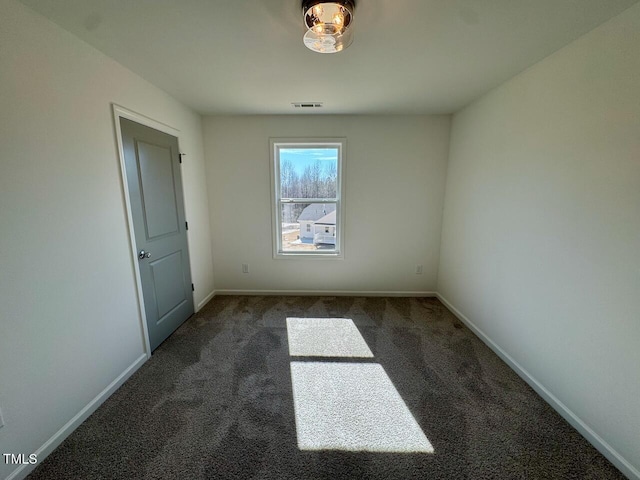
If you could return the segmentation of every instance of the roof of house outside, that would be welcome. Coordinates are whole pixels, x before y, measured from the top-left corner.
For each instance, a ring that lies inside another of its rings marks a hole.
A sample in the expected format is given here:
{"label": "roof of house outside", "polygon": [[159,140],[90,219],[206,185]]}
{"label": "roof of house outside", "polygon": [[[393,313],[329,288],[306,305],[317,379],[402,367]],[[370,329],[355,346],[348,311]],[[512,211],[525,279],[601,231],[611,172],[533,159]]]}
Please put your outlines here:
{"label": "roof of house outside", "polygon": [[314,223],[317,225],[330,225],[335,226],[336,224],[336,212],[335,210],[330,213],[319,219]]}
{"label": "roof of house outside", "polygon": [[[326,216],[330,213],[335,211],[336,205],[331,203],[325,204],[313,203],[315,204],[311,204],[304,209],[298,218],[298,222],[303,221],[310,221],[315,222],[320,219]],[[334,225],[335,223],[335,214],[334,216]]]}

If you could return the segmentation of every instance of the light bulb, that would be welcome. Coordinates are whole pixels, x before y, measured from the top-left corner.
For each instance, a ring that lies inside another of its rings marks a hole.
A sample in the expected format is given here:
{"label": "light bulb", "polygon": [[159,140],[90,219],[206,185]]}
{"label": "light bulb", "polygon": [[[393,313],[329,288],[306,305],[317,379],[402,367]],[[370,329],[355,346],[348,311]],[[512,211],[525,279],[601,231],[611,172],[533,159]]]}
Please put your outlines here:
{"label": "light bulb", "polygon": [[326,0],[303,0],[303,14],[305,25],[308,30],[304,37],[304,43],[311,50],[322,53],[333,53],[341,51],[351,44],[353,36],[350,28],[353,18],[354,0]]}

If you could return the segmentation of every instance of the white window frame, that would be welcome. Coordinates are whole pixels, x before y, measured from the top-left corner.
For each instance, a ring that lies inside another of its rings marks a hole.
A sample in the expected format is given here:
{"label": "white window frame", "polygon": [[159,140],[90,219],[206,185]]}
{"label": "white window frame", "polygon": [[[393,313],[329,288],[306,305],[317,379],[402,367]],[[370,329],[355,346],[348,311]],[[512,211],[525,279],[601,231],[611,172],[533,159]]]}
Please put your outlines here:
{"label": "white window frame", "polygon": [[[273,247],[273,255],[275,259],[307,258],[329,258],[340,259],[344,258],[344,202],[346,138],[270,138],[271,187],[272,225]],[[283,148],[337,148],[338,152],[336,198],[327,199],[323,198],[304,198],[282,199],[280,195],[280,172],[279,151]],[[334,203],[336,207],[336,239],[335,250],[299,251],[282,251],[282,224],[280,218],[281,206],[285,203]]]}

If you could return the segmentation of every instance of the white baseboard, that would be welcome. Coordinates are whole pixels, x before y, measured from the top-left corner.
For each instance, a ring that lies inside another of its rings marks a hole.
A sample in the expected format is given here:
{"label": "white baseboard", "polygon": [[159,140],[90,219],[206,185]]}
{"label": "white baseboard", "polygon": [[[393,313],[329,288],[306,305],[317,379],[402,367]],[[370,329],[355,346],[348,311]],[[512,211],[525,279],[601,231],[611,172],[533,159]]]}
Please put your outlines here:
{"label": "white baseboard", "polygon": [[201,301],[197,304],[196,311],[197,312],[201,310],[216,294],[216,290],[213,290]]}
{"label": "white baseboard", "polygon": [[216,290],[214,295],[247,295],[270,296],[333,296],[378,297],[437,297],[436,292],[422,291],[349,291],[327,290]]}
{"label": "white baseboard", "polygon": [[[34,452],[37,456],[39,464],[43,460],[57,447],[79,426],[137,370],[147,361],[148,357],[145,352],[137,359],[109,385],[92,400],[77,414],[50,438],[39,448]],[[22,465],[12,472],[5,480],[22,480],[38,466],[36,465]]]}
{"label": "white baseboard", "polygon": [[629,479],[640,480],[640,471],[630,463],[555,396],[543,385],[469,319],[456,308],[438,292],[437,297],[445,306],[506,363],[513,370],[526,382],[554,409]]}

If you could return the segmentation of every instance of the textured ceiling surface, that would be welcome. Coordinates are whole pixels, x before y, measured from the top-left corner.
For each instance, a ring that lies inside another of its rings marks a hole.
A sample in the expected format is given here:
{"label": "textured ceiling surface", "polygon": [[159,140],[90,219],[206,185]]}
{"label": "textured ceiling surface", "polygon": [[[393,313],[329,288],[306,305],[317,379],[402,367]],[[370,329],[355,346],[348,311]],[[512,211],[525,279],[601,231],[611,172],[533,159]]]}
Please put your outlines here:
{"label": "textured ceiling surface", "polygon": [[304,47],[302,14],[300,0],[21,0],[26,4],[202,114],[274,114],[301,113],[291,106],[291,102],[324,102],[321,113],[376,114],[397,113],[451,113],[634,4],[639,0],[361,0],[356,4],[354,42],[345,52],[337,54],[317,54]]}

